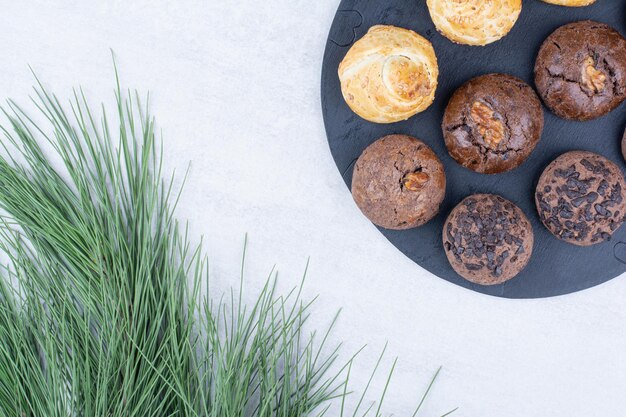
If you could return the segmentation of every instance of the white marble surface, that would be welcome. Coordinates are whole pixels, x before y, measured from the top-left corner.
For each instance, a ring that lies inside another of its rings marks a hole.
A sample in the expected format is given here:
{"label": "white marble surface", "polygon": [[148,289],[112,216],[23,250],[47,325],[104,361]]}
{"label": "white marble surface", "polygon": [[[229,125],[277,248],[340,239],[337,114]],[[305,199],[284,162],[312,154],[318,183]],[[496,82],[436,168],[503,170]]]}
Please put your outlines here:
{"label": "white marble surface", "polygon": [[[319,97],[320,68],[326,37],[338,0],[84,1],[2,1],[0,54],[3,58],[0,80],[0,94],[24,102],[33,82],[27,64],[54,90],[65,96],[71,87],[81,83],[92,98],[112,100],[113,76],[109,47],[116,53],[124,85],[152,91],[152,107],[164,135],[168,168],[183,168],[191,161],[191,174],[178,212],[180,219],[189,219],[194,240],[205,234],[215,288],[235,284],[244,235],[249,232],[248,289],[258,288],[275,262],[279,267],[282,288],[296,285],[309,255],[312,261],[305,294],[322,296],[314,308],[313,325],[326,324],[338,308],[344,309],[333,340],[346,342],[346,353],[366,343],[370,345],[358,364],[370,366],[387,340],[390,354],[401,357],[387,400],[388,409],[398,416],[408,416],[433,371],[441,364],[445,367],[422,415],[432,417],[459,405],[458,416],[502,417],[555,416],[621,416],[626,408],[626,277],[587,291],[558,298],[529,301],[513,301],[488,297],[456,287],[422,270],[391,246],[357,210],[332,161],[324,134]],[[364,383],[368,369],[354,370],[355,384]]]}

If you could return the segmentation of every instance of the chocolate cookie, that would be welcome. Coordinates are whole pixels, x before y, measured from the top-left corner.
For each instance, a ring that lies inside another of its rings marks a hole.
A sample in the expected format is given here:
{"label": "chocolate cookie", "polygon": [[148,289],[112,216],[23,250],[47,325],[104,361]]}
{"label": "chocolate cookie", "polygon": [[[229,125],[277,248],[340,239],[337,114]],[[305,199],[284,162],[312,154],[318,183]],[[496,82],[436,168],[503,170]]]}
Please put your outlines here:
{"label": "chocolate cookie", "polygon": [[435,216],[445,195],[446,181],[443,165],[434,152],[423,141],[404,135],[390,135],[382,138],[367,147],[357,161],[354,170],[352,182],[352,195],[359,208],[376,225],[389,229],[407,229],[419,226],[427,222]]}
{"label": "chocolate cookie", "polygon": [[592,21],[581,21],[562,26],[550,35],[541,46],[535,65],[535,83],[544,102],[555,114],[562,118],[582,121],[596,118],[608,113],[617,107],[626,97],[626,40],[616,30],[605,24]]}
{"label": "chocolate cookie", "polygon": [[532,227],[522,210],[509,201],[497,195],[485,194],[477,194],[466,198],[453,209],[444,225],[443,234],[444,247],[448,260],[455,271],[464,278],[474,283],[485,285],[499,284],[512,278],[525,268],[532,254],[534,238]]}
{"label": "chocolate cookie", "polygon": [[626,212],[626,202],[624,196],[626,185],[623,174],[617,165],[600,155],[586,151],[570,151],[558,157],[543,172],[538,183],[536,193],[536,203],[540,219],[549,231],[566,242],[581,246],[588,246],[610,239],[612,233],[623,223]]}
{"label": "chocolate cookie", "polygon": [[472,79],[455,91],[447,106],[442,123],[443,134],[449,153],[459,164],[476,172],[489,174],[505,172],[517,167],[525,161],[538,143],[543,129],[544,118],[540,100],[531,87],[518,78],[504,74],[488,74]]}

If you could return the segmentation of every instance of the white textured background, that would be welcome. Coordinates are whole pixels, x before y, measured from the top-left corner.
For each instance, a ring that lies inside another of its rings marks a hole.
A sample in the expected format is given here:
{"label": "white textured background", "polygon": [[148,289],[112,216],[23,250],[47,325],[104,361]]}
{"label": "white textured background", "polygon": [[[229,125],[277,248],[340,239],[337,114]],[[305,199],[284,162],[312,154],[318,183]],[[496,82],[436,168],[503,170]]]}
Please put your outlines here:
{"label": "white textured background", "polygon": [[[314,308],[313,324],[323,326],[340,306],[344,309],[333,340],[345,342],[346,354],[366,343],[370,345],[358,365],[370,367],[386,340],[390,342],[389,352],[401,358],[387,401],[388,411],[407,417],[436,367],[445,366],[422,415],[435,416],[459,405],[458,416],[496,417],[563,416],[622,416],[626,414],[626,279],[616,279],[597,288],[559,298],[529,301],[513,301],[488,297],[456,287],[422,270],[388,243],[356,208],[331,158],[324,133],[319,98],[321,63],[326,37],[339,0],[78,1],[0,1],[0,6],[0,95],[24,102],[33,80],[26,65],[30,64],[47,85],[62,95],[80,83],[94,100],[112,100],[113,76],[109,47],[116,53],[124,85],[152,92],[154,111],[165,138],[167,167],[183,170],[191,160],[191,175],[178,212],[180,218],[189,220],[195,240],[205,234],[215,287],[225,289],[236,282],[244,234],[249,232],[248,297],[261,285],[274,262],[279,266],[281,287],[289,288],[298,282],[308,256],[313,258],[305,294],[322,296]],[[355,389],[366,381],[367,369],[354,370]]]}

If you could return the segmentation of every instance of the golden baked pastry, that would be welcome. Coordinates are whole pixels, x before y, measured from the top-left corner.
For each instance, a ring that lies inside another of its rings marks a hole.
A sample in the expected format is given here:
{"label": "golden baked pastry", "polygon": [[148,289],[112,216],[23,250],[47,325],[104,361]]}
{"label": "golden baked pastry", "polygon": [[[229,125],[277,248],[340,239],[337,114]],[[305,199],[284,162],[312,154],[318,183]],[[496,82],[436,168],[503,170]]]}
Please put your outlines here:
{"label": "golden baked pastry", "polygon": [[413,31],[392,26],[377,25],[373,27],[352,46],[339,66],[338,72],[343,96],[349,106],[356,114],[369,121],[379,123],[390,123],[405,120],[430,106],[434,99],[438,76],[438,68],[436,56],[431,43]]}
{"label": "golden baked pastry", "polygon": [[542,0],[545,2],[550,4],[566,6],[573,7],[578,7],[587,6],[593,4],[597,0]]}
{"label": "golden baked pastry", "polygon": [[522,0],[427,0],[427,5],[432,19],[439,32],[454,42],[469,45],[485,45],[497,41],[506,35],[512,28],[517,20],[522,8]]}

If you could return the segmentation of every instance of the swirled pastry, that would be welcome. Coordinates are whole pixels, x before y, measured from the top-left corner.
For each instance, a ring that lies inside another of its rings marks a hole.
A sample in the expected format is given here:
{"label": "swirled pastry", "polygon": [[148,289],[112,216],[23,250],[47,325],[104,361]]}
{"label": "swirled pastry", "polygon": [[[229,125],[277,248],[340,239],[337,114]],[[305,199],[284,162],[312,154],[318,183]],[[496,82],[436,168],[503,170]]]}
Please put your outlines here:
{"label": "swirled pastry", "polygon": [[469,45],[485,45],[497,41],[506,35],[512,28],[517,20],[522,8],[522,0],[427,0],[428,8],[432,19],[439,32],[454,42]]}
{"label": "swirled pastry", "polygon": [[436,56],[431,43],[413,31],[392,26],[374,26],[359,40],[352,46],[339,66],[338,72],[343,96],[348,105],[356,114],[369,121],[379,123],[390,123],[405,120],[430,106],[434,99],[438,76],[438,68]]}
{"label": "swirled pastry", "polygon": [[542,0],[545,2],[550,4],[566,6],[573,7],[578,7],[587,6],[593,4],[597,0]]}

